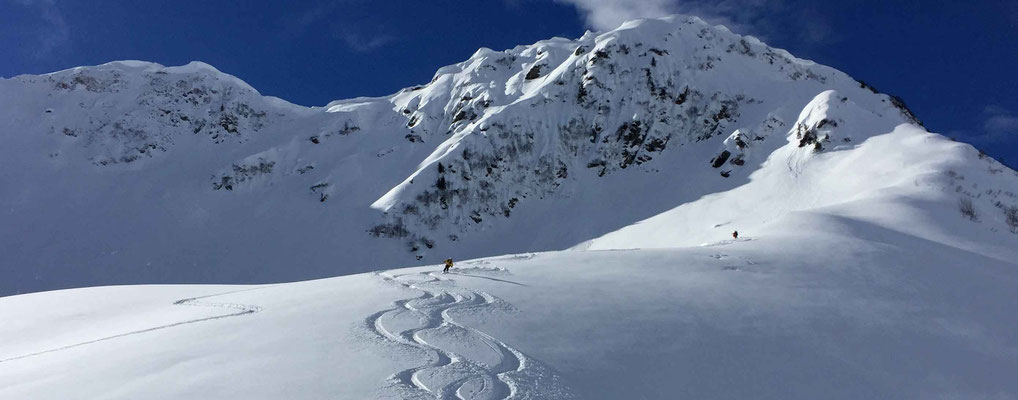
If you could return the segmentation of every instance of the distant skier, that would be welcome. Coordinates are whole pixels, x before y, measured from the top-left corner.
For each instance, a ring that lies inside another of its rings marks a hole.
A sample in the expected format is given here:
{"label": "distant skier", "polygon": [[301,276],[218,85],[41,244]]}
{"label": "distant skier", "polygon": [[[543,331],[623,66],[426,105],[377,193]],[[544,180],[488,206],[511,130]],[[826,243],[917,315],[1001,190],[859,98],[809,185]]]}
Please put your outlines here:
{"label": "distant skier", "polygon": [[737,239],[738,237],[738,231],[735,231],[732,233],[733,239]]}
{"label": "distant skier", "polygon": [[449,258],[445,260],[445,266],[443,272],[444,273],[448,273],[448,272],[453,266],[453,260],[450,258]]}

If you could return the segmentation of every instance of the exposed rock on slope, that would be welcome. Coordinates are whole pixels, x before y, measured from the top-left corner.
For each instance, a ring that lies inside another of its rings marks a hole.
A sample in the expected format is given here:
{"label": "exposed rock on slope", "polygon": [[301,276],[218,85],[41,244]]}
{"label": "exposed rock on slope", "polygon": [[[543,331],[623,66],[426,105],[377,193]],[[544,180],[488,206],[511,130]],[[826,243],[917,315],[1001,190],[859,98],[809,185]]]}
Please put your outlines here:
{"label": "exposed rock on slope", "polygon": [[[612,31],[571,40],[556,38],[503,51],[481,49],[464,62],[438,69],[432,81],[386,97],[340,100],[319,108],[305,108],[262,95],[238,79],[199,62],[172,68],[144,62],[120,62],[0,81],[0,115],[3,158],[15,166],[0,172],[0,201],[2,226],[32,227],[0,232],[0,274],[15,277],[0,284],[0,293],[105,283],[291,280],[369,270],[413,261],[566,248],[703,196],[737,187],[794,134],[802,160],[917,121],[900,100],[883,95],[842,73],[689,16],[629,22]],[[887,130],[858,131],[856,118],[876,119]],[[838,91],[819,103],[813,99],[831,89]]]}

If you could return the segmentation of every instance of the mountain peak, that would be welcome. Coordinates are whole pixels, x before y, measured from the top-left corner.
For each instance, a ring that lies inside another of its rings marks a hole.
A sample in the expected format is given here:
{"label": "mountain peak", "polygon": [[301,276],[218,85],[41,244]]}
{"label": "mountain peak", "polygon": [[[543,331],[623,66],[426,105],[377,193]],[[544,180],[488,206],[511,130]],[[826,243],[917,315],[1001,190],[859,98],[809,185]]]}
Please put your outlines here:
{"label": "mountain peak", "polygon": [[[14,227],[85,218],[83,228],[25,237],[16,248],[4,249],[5,265],[22,265],[39,279],[18,281],[3,291],[50,288],[75,282],[110,283],[101,274],[47,273],[50,264],[35,254],[89,254],[95,248],[110,249],[101,254],[58,264],[79,266],[78,271],[100,271],[112,264],[128,269],[116,283],[193,279],[236,279],[247,282],[315,277],[402,263],[574,247],[695,200],[741,188],[763,174],[781,174],[789,179],[823,173],[828,159],[852,152],[860,144],[918,122],[899,99],[877,93],[838,70],[804,60],[691,16],[631,21],[614,30],[574,39],[554,38],[502,51],[481,48],[465,61],[437,69],[432,81],[385,96],[337,100],[324,107],[306,108],[263,96],[240,80],[201,62],[173,68],[134,60],[0,81],[0,119],[13,122],[3,138],[12,151],[3,156],[20,166],[17,173],[0,176],[2,187],[30,188],[3,201],[11,206],[4,222]],[[217,260],[217,270],[198,273],[191,256]],[[296,271],[287,267],[297,253],[306,267]],[[49,182],[45,193],[31,182]],[[716,231],[686,232],[692,238]],[[69,205],[60,199],[89,199]],[[754,209],[737,201],[735,210]],[[248,265],[272,265],[254,272]],[[765,190],[751,196],[778,196]]]}

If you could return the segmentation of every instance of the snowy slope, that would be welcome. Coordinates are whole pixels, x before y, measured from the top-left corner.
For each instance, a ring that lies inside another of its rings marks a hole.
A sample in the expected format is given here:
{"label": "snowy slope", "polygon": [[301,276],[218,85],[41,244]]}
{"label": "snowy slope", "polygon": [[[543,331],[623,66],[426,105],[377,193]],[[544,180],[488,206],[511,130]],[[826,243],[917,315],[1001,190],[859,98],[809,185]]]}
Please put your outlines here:
{"label": "snowy slope", "polygon": [[[418,398],[708,398],[713,399],[1018,398],[1018,260],[1018,174],[968,146],[926,131],[899,99],[876,93],[844,74],[689,17],[631,21],[613,31],[572,40],[557,38],[500,52],[482,49],[465,62],[439,69],[432,82],[385,97],[342,100],[317,109],[262,96],[241,81],[200,62],[176,68],[128,61],[0,81],[0,273],[0,295],[64,287],[119,283],[274,283],[267,285],[147,285],[83,288],[1,297],[0,308],[0,399],[135,398],[309,399]],[[515,253],[459,262],[451,275],[434,266],[384,270],[452,256],[459,259]],[[278,282],[364,271],[378,272],[291,283]]]}
{"label": "snowy slope", "polygon": [[[749,183],[730,190],[709,195],[588,242],[578,247],[587,249],[654,248],[693,246],[718,240],[737,229],[744,235],[765,236],[784,231],[798,223],[802,213],[814,213],[861,221],[922,239],[977,252],[1003,260],[1018,260],[1018,220],[1008,216],[1018,203],[1018,174],[966,144],[958,143],[910,124],[896,125],[861,108],[850,99],[835,91],[825,91],[804,108],[798,120],[788,134],[788,143],[773,152],[749,178]],[[972,215],[966,216],[960,210],[964,201],[972,206]]]}
{"label": "snowy slope", "polygon": [[[573,40],[557,38],[499,52],[483,48],[462,63],[439,69],[431,82],[385,97],[342,100],[311,109],[262,96],[238,79],[199,62],[176,68],[133,61],[0,80],[0,157],[8,167],[0,169],[0,275],[0,295],[66,287],[121,283],[252,283],[313,278],[413,263],[572,247],[705,196],[742,186],[759,166],[786,143],[800,113],[820,93],[832,89],[851,100],[878,130],[844,133],[854,145],[898,125],[917,121],[899,100],[876,92],[842,73],[694,18],[678,17],[628,22],[618,29]],[[1000,220],[999,213],[983,206],[985,219]],[[821,150],[845,144],[823,144]]]}
{"label": "snowy slope", "polygon": [[778,235],[681,249],[609,251],[569,251],[500,257],[460,263],[453,274],[442,274],[438,265],[305,282],[260,286],[138,286],[87,288],[0,298],[0,313],[16,324],[0,324],[0,399],[102,398],[107,399],[215,398],[219,399],[508,398],[659,399],[684,397],[721,399],[1008,398],[1018,397],[1018,322],[1011,308],[1018,300],[1018,265],[844,217],[814,214],[801,216],[799,225]]}

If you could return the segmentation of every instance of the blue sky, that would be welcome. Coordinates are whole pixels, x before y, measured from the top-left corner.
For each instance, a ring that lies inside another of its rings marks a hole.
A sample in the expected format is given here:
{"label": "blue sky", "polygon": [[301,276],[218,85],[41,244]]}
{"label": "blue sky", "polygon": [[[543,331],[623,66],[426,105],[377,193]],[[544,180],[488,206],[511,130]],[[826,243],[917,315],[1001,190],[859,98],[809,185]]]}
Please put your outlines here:
{"label": "blue sky", "polygon": [[1018,0],[943,2],[898,0],[808,1],[784,0],[472,0],[388,1],[356,0],[289,2],[255,0],[177,1],[124,1],[0,0],[0,76],[48,72],[80,65],[92,65],[120,59],[141,59],[174,66],[198,59],[241,78],[263,93],[305,105],[322,105],[333,99],[390,94],[401,88],[429,81],[437,68],[466,59],[480,46],[499,50],[555,36],[578,38],[586,29],[603,30],[629,18],[679,13],[698,15],[711,22],[725,24],[738,33],[751,34],[802,57],[833,66],[886,92],[901,96],[931,130],[970,142],[1014,167],[1018,165]]}

